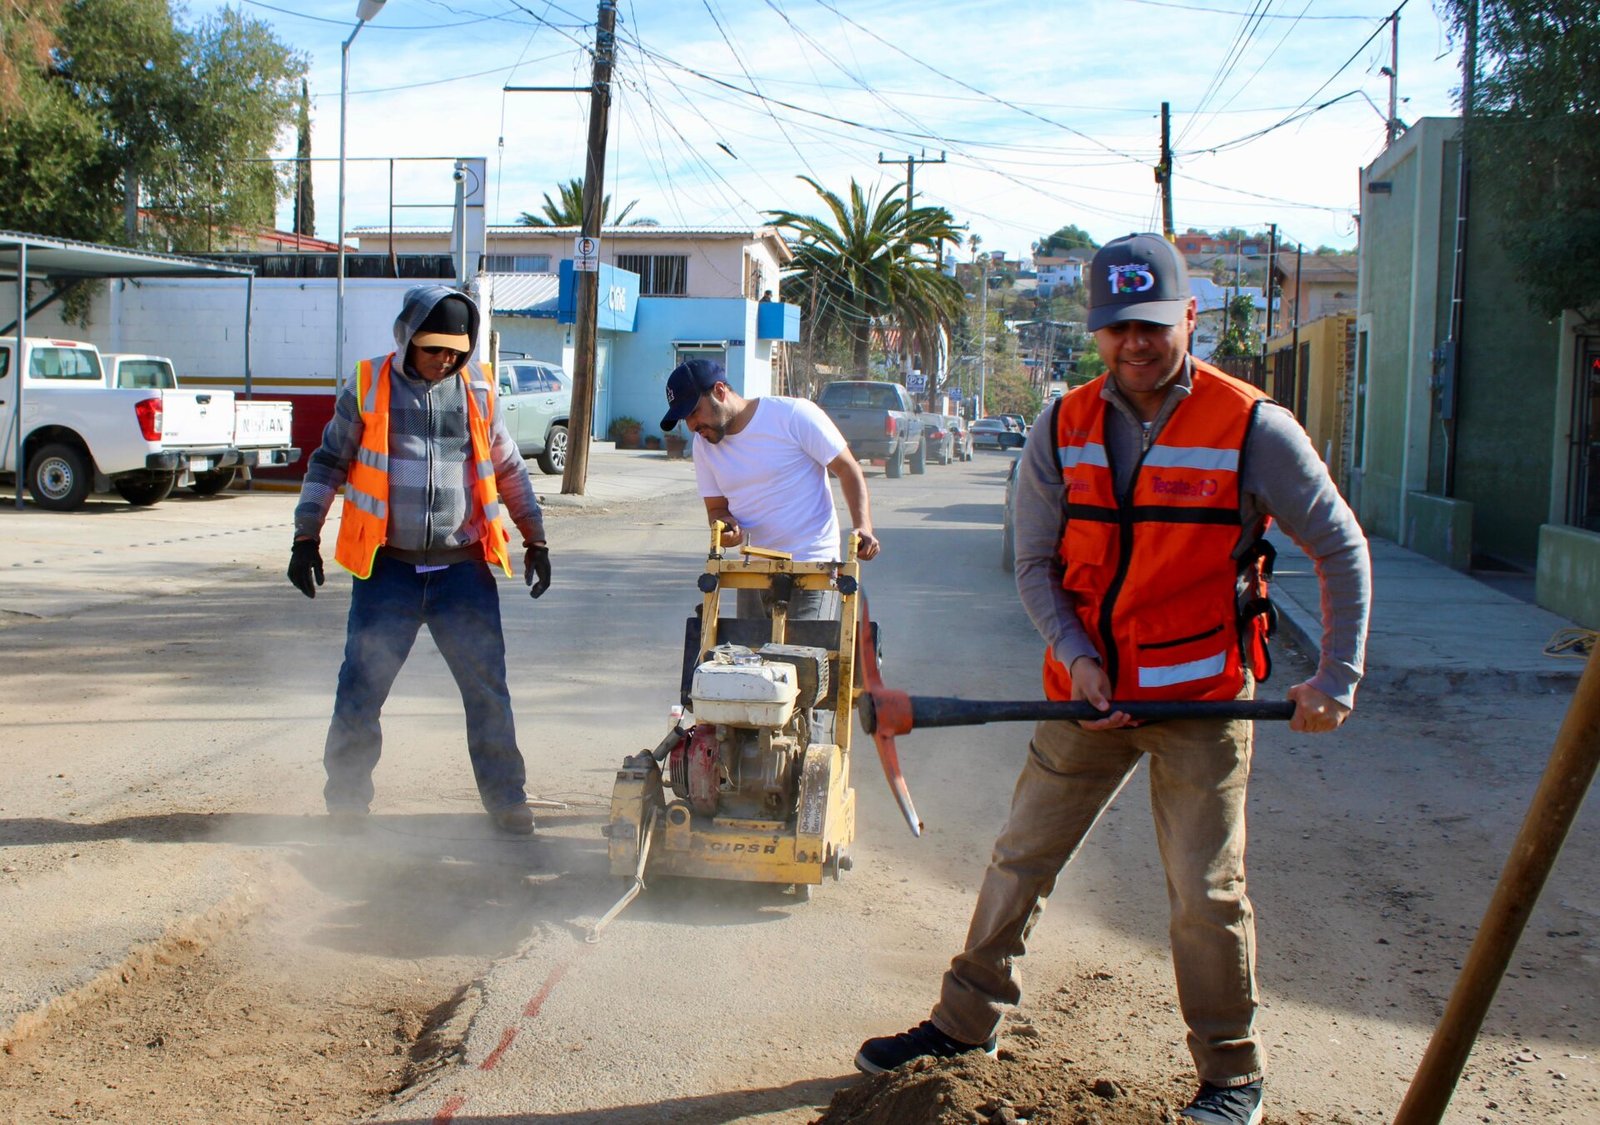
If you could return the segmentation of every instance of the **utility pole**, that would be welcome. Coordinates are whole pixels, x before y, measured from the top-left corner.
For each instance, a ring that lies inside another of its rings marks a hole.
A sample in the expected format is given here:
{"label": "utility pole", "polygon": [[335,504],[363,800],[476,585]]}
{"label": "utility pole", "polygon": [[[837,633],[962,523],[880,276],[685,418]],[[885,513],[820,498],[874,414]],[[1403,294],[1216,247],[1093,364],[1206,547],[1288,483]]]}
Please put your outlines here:
{"label": "utility pole", "polygon": [[[574,382],[567,462],[563,473],[562,494],[584,495],[596,390],[596,324],[598,297],[598,260],[593,270],[574,269],[574,282],[577,288],[575,337]],[[603,219],[604,171],[611,92],[610,87],[615,45],[616,0],[599,0],[588,134],[586,168],[582,197],[583,211],[581,238],[598,243]]]}
{"label": "utility pole", "polygon": [[1398,7],[1389,18],[1391,26],[1391,62],[1387,70],[1389,81],[1388,111],[1386,125],[1386,147],[1393,144],[1399,133],[1397,113],[1398,52],[1398,32],[1400,13]]}
{"label": "utility pole", "polygon": [[978,338],[979,356],[978,402],[974,418],[986,417],[987,337],[987,303],[989,258],[985,255],[981,261],[980,322]]}
{"label": "utility pole", "polygon": [[1170,103],[1164,101],[1161,105],[1161,145],[1160,158],[1155,171],[1155,179],[1159,187],[1162,202],[1163,222],[1163,232],[1168,241],[1175,242],[1175,229],[1173,215],[1173,201],[1171,187],[1172,157],[1170,145]]}
{"label": "utility pole", "polygon": [[1265,318],[1261,349],[1261,389],[1268,390],[1267,355],[1268,340],[1272,332],[1273,318],[1273,278],[1275,270],[1277,247],[1277,225],[1273,222],[1269,227],[1269,247],[1264,284],[1265,306]]}
{"label": "utility pole", "polygon": [[[946,154],[942,150],[938,158],[928,158],[924,149],[921,157],[908,154],[903,160],[906,166],[905,205],[906,240],[904,251],[908,267],[912,251],[909,226],[913,204],[914,192],[913,188],[915,169],[918,164],[941,164],[946,162]],[[925,399],[928,409],[932,410],[936,387],[934,381],[939,373],[935,371],[926,372]],[[904,361],[908,377],[911,369],[911,342],[902,336],[902,345],[906,350]],[[878,161],[880,165],[901,163],[898,159],[886,160],[880,151]]]}

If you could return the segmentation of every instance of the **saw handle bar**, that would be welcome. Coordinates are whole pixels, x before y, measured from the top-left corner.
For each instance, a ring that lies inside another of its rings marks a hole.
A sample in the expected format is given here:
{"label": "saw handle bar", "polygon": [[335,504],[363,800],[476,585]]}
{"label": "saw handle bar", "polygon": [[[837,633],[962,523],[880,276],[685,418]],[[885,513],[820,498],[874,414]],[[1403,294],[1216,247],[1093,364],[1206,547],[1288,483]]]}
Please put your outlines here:
{"label": "saw handle bar", "polygon": [[[996,722],[1058,720],[1093,721],[1117,711],[1126,712],[1134,721],[1155,721],[1198,718],[1213,719],[1291,720],[1296,704],[1286,700],[1159,701],[1112,702],[1108,711],[1102,711],[1085,701],[1022,700],[1018,701],[977,701],[951,697],[906,696],[909,706],[909,723],[892,719],[889,712],[896,710],[892,700],[884,699],[886,733],[897,734],[920,728],[979,725]],[[869,734],[877,733],[880,693],[864,692],[857,702],[863,728]]]}

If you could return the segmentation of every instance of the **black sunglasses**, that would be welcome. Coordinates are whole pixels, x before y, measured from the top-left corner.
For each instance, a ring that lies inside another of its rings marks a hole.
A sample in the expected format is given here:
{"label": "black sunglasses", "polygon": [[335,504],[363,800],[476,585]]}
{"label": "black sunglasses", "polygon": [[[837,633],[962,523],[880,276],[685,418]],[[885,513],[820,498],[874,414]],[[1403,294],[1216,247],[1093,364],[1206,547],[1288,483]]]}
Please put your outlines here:
{"label": "black sunglasses", "polygon": [[464,354],[460,350],[444,346],[419,346],[418,350],[425,355],[436,356],[442,353],[448,353],[454,356]]}

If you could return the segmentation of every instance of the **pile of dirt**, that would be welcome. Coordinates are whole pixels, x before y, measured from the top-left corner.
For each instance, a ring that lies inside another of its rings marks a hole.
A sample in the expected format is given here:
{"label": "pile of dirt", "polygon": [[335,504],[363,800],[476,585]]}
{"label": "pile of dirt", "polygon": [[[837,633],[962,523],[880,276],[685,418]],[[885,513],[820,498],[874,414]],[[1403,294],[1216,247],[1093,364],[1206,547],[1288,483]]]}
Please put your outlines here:
{"label": "pile of dirt", "polygon": [[920,1060],[895,1071],[873,1077],[835,1095],[826,1113],[813,1125],[902,1125],[906,1122],[949,1125],[1171,1125],[1179,1120],[1165,1090],[1103,1077],[1085,1078],[1003,1051],[994,1059],[975,1054],[946,1061]]}
{"label": "pile of dirt", "polygon": [[7,1121],[56,1120],[108,1122],[342,1122],[362,1117],[431,1071],[459,1057],[464,985],[484,968],[480,960],[463,957],[418,958],[398,973],[388,959],[352,955],[306,936],[307,919],[328,905],[303,889],[298,902],[276,904],[250,923],[209,943],[172,940],[125,975],[125,983],[40,1023],[0,1053],[0,1099]]}

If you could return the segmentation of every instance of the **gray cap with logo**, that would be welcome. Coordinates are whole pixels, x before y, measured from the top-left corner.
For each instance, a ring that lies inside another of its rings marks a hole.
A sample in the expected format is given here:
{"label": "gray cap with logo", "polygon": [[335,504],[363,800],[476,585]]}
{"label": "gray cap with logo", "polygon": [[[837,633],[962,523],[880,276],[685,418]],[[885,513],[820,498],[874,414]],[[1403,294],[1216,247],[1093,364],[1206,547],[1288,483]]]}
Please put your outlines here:
{"label": "gray cap with logo", "polygon": [[1186,262],[1176,246],[1157,233],[1131,234],[1107,243],[1096,252],[1090,264],[1088,330],[1093,331],[1124,321],[1134,320],[1169,326],[1182,324],[1191,298]]}

